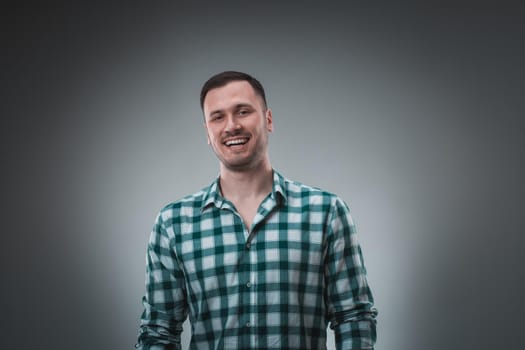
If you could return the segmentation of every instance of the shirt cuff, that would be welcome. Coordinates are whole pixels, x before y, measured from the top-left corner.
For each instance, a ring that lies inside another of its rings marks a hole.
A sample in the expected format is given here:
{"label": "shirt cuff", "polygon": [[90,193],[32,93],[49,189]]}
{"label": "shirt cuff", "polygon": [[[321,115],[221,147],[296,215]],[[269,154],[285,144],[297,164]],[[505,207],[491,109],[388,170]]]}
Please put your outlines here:
{"label": "shirt cuff", "polygon": [[375,320],[362,320],[360,321],[353,321],[341,323],[337,325],[333,328],[334,332],[335,342],[337,350],[347,350],[352,349],[369,350],[373,350],[376,339],[376,324]]}

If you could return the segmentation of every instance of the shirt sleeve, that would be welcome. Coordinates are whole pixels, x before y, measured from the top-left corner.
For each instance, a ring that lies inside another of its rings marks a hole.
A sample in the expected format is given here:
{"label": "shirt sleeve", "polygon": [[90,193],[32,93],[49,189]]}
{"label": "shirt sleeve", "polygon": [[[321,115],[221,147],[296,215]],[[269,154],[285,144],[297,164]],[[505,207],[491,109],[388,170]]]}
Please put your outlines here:
{"label": "shirt sleeve", "polygon": [[181,339],[182,325],[187,316],[187,305],[185,289],[184,275],[178,264],[172,244],[172,240],[168,235],[162,221],[160,213],[155,222],[148,244],[146,262],[146,293],[142,300],[144,308],[141,319],[138,341],[135,347],[142,350],[176,350],[181,349]]}
{"label": "shirt sleeve", "polygon": [[376,321],[377,311],[374,307],[374,300],[369,286],[366,279],[366,271],[360,246],[357,240],[357,234],[347,205],[341,199],[336,198],[331,208],[327,230],[325,260],[326,301],[328,318],[331,327],[334,331],[336,349],[373,349],[376,339]]}

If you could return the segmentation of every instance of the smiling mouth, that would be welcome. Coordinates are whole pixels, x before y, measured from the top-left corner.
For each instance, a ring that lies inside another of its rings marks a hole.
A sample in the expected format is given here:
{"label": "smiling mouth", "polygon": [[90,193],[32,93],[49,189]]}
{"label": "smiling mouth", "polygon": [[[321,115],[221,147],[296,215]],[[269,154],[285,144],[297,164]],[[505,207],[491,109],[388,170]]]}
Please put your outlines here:
{"label": "smiling mouth", "polygon": [[229,147],[233,146],[242,145],[246,144],[248,142],[249,138],[236,138],[234,139],[228,140],[224,142],[225,145]]}

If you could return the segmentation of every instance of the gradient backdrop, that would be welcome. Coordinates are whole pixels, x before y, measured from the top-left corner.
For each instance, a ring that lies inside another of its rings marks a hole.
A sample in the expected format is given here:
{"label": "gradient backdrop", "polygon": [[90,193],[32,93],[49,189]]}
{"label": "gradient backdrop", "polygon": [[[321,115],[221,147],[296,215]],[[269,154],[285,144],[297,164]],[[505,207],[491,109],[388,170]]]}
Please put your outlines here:
{"label": "gradient backdrop", "polygon": [[524,83],[525,79],[524,12],[517,2],[439,2],[413,5],[346,2],[175,2],[134,7],[105,2],[81,5],[53,2],[45,4],[11,3],[2,9],[2,238],[2,349],[131,349],[136,340],[144,285],[145,246],[156,214],[163,205],[209,184],[218,173],[218,162],[206,143],[198,100],[201,85],[211,74],[230,69],[250,72],[264,84],[276,128],[269,141],[273,166],[291,178],[336,192],[349,203],[356,223],[379,313],[377,350],[489,349],[524,349],[525,343],[523,324],[525,286],[524,247]]}

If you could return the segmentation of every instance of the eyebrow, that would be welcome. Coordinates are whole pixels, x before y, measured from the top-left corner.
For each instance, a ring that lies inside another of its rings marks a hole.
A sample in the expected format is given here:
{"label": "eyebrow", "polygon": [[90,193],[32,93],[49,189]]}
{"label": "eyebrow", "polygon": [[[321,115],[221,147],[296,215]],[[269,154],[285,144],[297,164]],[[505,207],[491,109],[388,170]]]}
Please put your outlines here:
{"label": "eyebrow", "polygon": [[[254,108],[251,104],[247,103],[238,103],[232,108],[235,110],[237,110],[241,108],[249,108],[253,109]],[[221,113],[225,110],[221,109],[217,109],[209,113],[210,116],[213,115],[217,113]]]}
{"label": "eyebrow", "polygon": [[239,103],[241,104],[237,104],[235,107],[235,109],[238,109],[246,107],[250,108],[254,108],[253,107],[251,104],[245,103]]}

